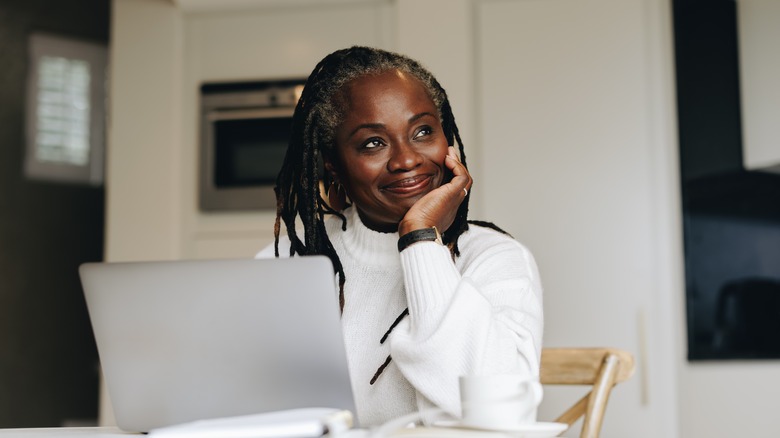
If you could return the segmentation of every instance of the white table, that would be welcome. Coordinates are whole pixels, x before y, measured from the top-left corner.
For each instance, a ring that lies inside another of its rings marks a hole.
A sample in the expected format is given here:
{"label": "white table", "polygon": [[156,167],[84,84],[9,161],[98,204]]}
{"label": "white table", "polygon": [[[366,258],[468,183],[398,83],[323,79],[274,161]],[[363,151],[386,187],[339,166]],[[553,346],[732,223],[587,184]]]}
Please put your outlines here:
{"label": "white table", "polygon": [[41,428],[19,429],[0,429],[0,438],[9,438],[13,437],[26,438],[119,438],[142,437],[144,434],[124,432],[115,427],[57,427],[55,428]]}
{"label": "white table", "polygon": [[[0,429],[0,438],[116,438],[124,438],[145,437],[145,434],[124,432],[115,427],[76,427],[74,428],[44,428],[22,429]],[[487,438],[508,437],[510,436],[498,433],[473,431],[453,429],[427,428],[421,427],[419,428],[398,430],[392,437],[399,438]],[[354,436],[360,436],[358,429]]]}

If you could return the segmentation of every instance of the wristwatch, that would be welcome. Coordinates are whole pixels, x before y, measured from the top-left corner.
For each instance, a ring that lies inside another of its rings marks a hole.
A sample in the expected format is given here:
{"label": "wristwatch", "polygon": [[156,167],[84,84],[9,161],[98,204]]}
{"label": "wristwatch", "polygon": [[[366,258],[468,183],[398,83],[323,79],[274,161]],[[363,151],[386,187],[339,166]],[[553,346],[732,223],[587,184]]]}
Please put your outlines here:
{"label": "wristwatch", "polygon": [[443,244],[441,236],[437,228],[433,226],[434,227],[415,230],[408,233],[400,237],[398,241],[398,251],[400,252],[412,244],[423,241],[433,241],[439,244]]}

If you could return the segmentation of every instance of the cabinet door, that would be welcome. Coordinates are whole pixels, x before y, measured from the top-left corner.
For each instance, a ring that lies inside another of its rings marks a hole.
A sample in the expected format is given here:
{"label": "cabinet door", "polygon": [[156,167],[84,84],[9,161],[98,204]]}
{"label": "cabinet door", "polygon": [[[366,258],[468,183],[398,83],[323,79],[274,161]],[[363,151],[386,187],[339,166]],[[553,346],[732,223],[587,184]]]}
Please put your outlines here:
{"label": "cabinet door", "polygon": [[769,0],[737,1],[740,88],[741,100],[743,139],[743,157],[745,169],[752,170],[769,168],[780,173],[780,146],[778,142],[780,135],[780,96],[780,53],[775,46],[780,39],[780,2]]}

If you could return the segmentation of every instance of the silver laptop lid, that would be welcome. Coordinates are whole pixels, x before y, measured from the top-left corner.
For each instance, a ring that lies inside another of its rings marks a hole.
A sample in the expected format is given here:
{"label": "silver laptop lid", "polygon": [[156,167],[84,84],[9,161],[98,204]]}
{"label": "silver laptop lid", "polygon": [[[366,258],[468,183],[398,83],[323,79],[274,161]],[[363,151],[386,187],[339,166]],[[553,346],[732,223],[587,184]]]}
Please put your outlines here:
{"label": "silver laptop lid", "polygon": [[305,407],[329,407],[355,410],[341,328],[337,295],[332,265],[325,256],[280,259],[184,261],[123,263],[89,263],[81,266],[80,273],[102,367],[118,426],[126,431],[148,431],[154,428],[200,419],[241,415]]}

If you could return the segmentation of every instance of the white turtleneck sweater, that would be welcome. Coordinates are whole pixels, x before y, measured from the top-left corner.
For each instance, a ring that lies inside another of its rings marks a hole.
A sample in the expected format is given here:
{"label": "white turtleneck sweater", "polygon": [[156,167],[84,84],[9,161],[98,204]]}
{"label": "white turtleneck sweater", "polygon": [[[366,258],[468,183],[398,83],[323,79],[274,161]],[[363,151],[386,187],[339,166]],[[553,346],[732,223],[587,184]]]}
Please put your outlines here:
{"label": "white turtleneck sweater", "polygon": [[[358,419],[363,427],[375,425],[414,411],[438,407],[456,417],[460,416],[458,376],[473,374],[523,373],[538,380],[543,322],[541,285],[537,268],[531,253],[513,238],[490,229],[473,225],[458,240],[460,255],[454,262],[448,248],[434,242],[418,242],[399,253],[397,249],[398,234],[377,232],[364,227],[354,207],[344,211],[347,218],[347,230],[342,232],[340,219],[329,215],[326,221],[327,233],[341,261],[346,279],[344,288],[345,300],[342,322]],[[382,345],[380,340],[396,318],[408,307],[409,313]],[[389,354],[393,359],[372,386],[369,382]],[[289,255],[289,239],[280,237],[280,256]],[[257,257],[273,257],[274,249],[272,244],[258,253]]]}

